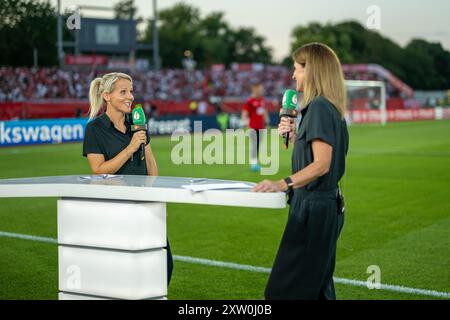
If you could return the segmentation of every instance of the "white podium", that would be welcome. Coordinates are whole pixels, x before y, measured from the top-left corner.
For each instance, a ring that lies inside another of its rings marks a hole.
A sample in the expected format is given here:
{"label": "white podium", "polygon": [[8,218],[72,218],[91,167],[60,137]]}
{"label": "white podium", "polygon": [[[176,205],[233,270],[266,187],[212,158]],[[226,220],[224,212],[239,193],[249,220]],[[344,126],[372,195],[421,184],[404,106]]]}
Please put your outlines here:
{"label": "white podium", "polygon": [[[130,175],[104,179],[94,175],[92,179],[84,179],[79,176],[61,176],[0,180],[0,197],[59,197],[57,205],[58,225],[59,299],[166,299],[167,293],[166,213],[166,203],[183,203],[264,208],[284,208],[286,204],[284,193],[254,193],[247,189],[210,190],[196,193],[180,187],[191,183],[191,178],[135,176]],[[204,183],[242,182],[238,181],[207,179]]]}

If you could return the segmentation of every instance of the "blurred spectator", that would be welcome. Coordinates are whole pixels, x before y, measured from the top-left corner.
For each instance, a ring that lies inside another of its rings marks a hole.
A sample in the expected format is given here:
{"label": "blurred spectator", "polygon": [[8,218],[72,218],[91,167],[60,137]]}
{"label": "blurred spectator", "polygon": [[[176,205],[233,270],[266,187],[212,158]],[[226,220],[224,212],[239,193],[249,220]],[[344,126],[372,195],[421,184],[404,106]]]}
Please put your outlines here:
{"label": "blurred spectator", "polygon": [[221,130],[224,131],[227,129],[228,129],[229,117],[229,113],[221,112],[216,115],[217,124],[218,123]]}
{"label": "blurred spectator", "polygon": [[198,112],[201,116],[202,115],[206,114],[207,110],[207,106],[208,106],[206,102],[204,101],[200,101],[198,105]]}
{"label": "blurred spectator", "polygon": [[157,106],[155,104],[151,103],[149,109],[149,117],[151,118],[155,118],[159,116],[159,112]]}
{"label": "blurred spectator", "polygon": [[197,114],[198,110],[198,103],[195,101],[191,101],[189,105],[189,107],[191,111],[192,114]]}

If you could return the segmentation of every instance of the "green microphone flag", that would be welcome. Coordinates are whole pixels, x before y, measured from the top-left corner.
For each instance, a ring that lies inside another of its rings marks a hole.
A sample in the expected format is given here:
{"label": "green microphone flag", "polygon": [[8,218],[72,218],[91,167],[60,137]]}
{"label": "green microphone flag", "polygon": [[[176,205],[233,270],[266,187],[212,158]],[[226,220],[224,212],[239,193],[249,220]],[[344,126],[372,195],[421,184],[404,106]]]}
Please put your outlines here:
{"label": "green microphone flag", "polygon": [[[290,90],[286,90],[283,96],[282,103],[282,107],[280,110],[280,118],[284,117],[295,118],[297,117],[297,107],[298,101],[297,92],[294,90],[288,89]],[[289,142],[289,132],[283,134],[284,140],[284,146],[287,150]]]}
{"label": "green microphone flag", "polygon": [[145,113],[141,105],[139,104],[135,106],[135,107],[132,111],[132,116],[133,124],[137,126],[142,126],[146,125]]}

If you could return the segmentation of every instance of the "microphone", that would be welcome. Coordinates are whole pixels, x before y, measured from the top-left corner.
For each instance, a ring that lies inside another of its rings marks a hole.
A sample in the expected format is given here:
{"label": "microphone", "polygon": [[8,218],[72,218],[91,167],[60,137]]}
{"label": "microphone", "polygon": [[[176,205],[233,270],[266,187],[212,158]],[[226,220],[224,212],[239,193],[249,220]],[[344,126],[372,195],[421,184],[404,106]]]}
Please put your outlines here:
{"label": "microphone", "polygon": [[[146,131],[147,133],[147,127],[144,110],[140,104],[137,104],[132,111],[132,118],[133,124],[131,127],[131,131],[133,132],[142,131]],[[144,160],[145,156],[145,144],[142,143],[140,147],[140,160]]]}
{"label": "microphone", "polygon": [[[282,107],[279,114],[280,115],[280,119],[284,117],[295,118],[297,118],[297,102],[298,104],[297,92],[294,90],[288,89],[290,90],[286,90],[283,96],[282,103]],[[283,134],[284,142],[284,148],[288,150],[289,138],[290,133],[288,132]]]}

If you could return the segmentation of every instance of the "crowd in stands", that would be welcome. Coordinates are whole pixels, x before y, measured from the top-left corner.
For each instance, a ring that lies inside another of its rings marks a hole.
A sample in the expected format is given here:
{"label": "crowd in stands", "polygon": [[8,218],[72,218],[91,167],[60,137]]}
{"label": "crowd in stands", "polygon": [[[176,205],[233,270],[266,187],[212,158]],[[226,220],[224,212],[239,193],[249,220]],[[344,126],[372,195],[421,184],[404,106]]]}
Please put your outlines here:
{"label": "crowd in stands", "polygon": [[[192,71],[184,70],[162,70],[157,72],[149,71],[129,72],[133,79],[135,98],[146,100],[152,99],[178,101],[189,100],[208,100],[212,97],[236,97],[243,98],[248,96],[251,92],[251,84],[255,82],[262,82],[265,88],[265,96],[269,98],[277,98],[281,97],[285,88],[292,86],[291,71],[285,68],[271,68],[261,71],[245,71],[235,72],[230,70],[218,71],[210,71],[196,70]],[[95,78],[109,71],[89,70],[63,70],[56,68],[22,68],[0,67],[0,102],[11,101],[25,101],[47,99],[88,99],[89,84]]]}

